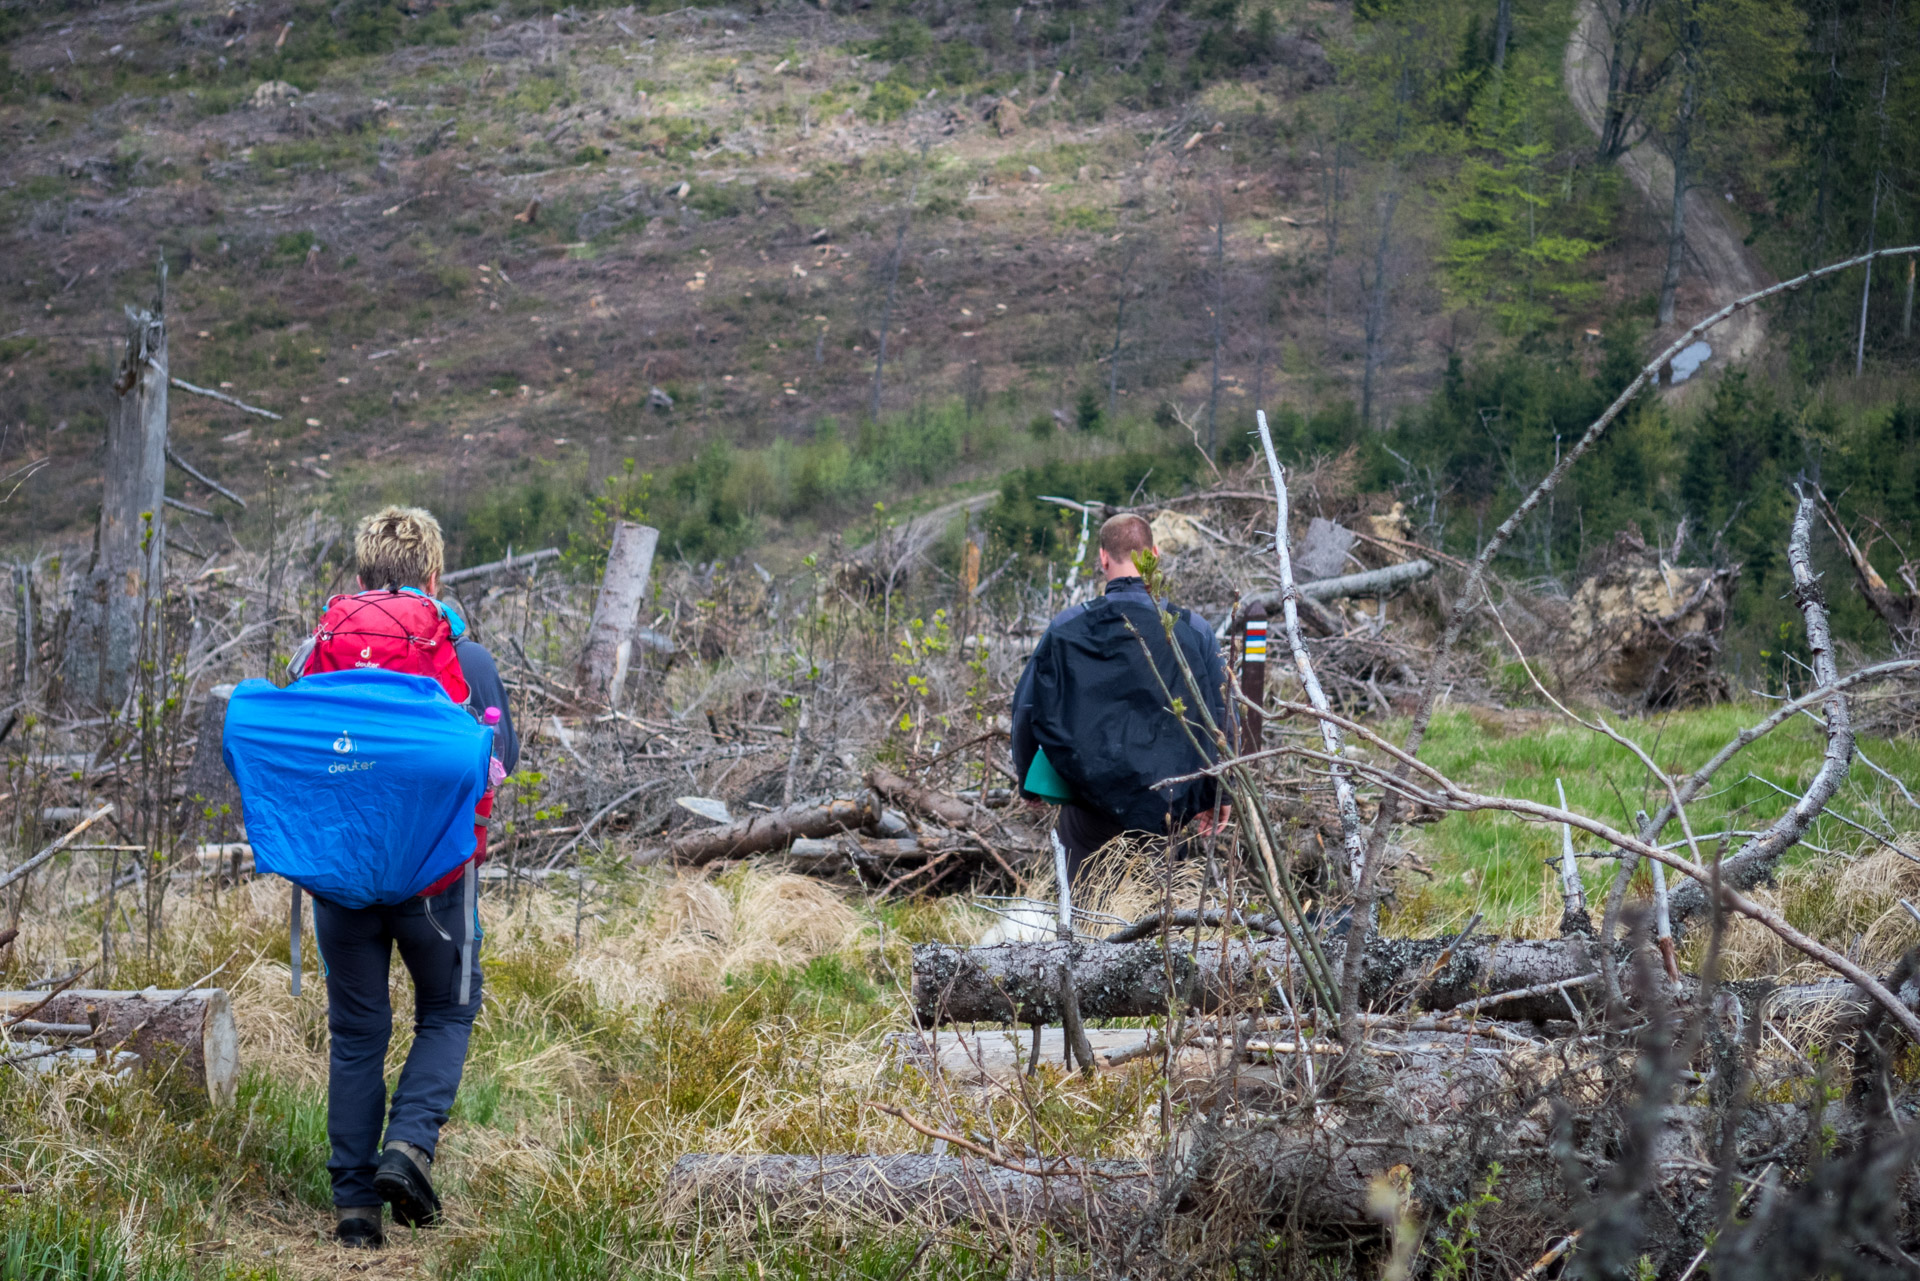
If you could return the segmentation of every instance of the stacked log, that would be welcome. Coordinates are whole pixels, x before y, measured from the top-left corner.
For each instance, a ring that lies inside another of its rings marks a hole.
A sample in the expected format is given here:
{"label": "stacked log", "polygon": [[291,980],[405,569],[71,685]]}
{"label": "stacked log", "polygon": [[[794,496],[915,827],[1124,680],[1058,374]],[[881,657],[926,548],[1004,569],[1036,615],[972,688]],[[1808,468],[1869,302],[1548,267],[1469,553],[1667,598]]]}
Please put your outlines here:
{"label": "stacked log", "polygon": [[202,1091],[217,1106],[233,1100],[239,1077],[238,1037],[230,999],[225,989],[207,988],[184,991],[153,989],[134,991],[71,989],[53,994],[31,991],[0,991],[0,1020],[11,1024],[15,1041],[27,1037],[43,1040],[50,1046],[68,1044],[100,1053],[127,1052],[137,1055],[142,1066],[171,1072],[174,1078]]}

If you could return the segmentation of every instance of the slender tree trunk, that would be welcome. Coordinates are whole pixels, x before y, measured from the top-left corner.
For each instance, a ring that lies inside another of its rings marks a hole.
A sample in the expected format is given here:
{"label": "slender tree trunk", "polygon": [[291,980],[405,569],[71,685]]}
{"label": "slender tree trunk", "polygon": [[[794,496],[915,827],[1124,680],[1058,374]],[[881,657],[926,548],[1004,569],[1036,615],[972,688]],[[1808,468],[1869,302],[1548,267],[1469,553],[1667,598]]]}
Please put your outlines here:
{"label": "slender tree trunk", "polygon": [[1511,32],[1512,0],[1499,0],[1496,19],[1492,65],[1496,72],[1502,72]]}
{"label": "slender tree trunk", "polygon": [[1630,23],[1629,4],[1622,0],[1610,15],[1611,39],[1607,65],[1607,83],[1602,125],[1597,146],[1597,160],[1602,165],[1609,165],[1626,149],[1627,115],[1625,88],[1632,75],[1632,61],[1638,57],[1637,44],[1630,49]]}
{"label": "slender tree trunk", "polygon": [[1324,323],[1325,333],[1330,346],[1333,330],[1333,285],[1334,265],[1337,252],[1337,237],[1340,191],[1342,143],[1336,136],[1331,148],[1331,165],[1323,168],[1323,187],[1325,207]]}
{"label": "slender tree trunk", "polygon": [[884,371],[892,314],[897,292],[897,282],[901,264],[904,242],[911,214],[911,198],[907,213],[903,215],[889,262],[887,291],[880,322],[874,374],[870,400],[869,417],[877,421],[880,415],[884,380]]}
{"label": "slender tree trunk", "polygon": [[1211,336],[1212,364],[1207,416],[1207,432],[1206,445],[1209,458],[1218,458],[1217,412],[1221,385],[1226,281],[1224,258],[1224,229],[1225,219],[1224,202],[1216,191],[1214,206],[1216,236],[1214,250],[1214,292]]}
{"label": "slender tree trunk", "polygon": [[[1864,367],[1864,350],[1874,264],[1870,260],[1865,267],[1859,314],[1854,375],[1856,379],[1862,375]],[[1881,183],[1881,174],[1876,169],[1872,199],[1870,203],[1869,234],[1866,251],[1871,254],[1876,246],[1877,216]]]}
{"label": "slender tree trunk", "polygon": [[1132,271],[1140,251],[1139,241],[1132,241],[1129,245],[1119,276],[1116,307],[1115,334],[1109,358],[1109,389],[1107,419],[1109,426],[1117,421],[1117,398],[1120,362],[1124,339],[1128,291]]}
{"label": "slender tree trunk", "polygon": [[[1872,252],[1876,245],[1878,210],[1882,185],[1882,165],[1885,155],[1889,122],[1886,107],[1886,102],[1896,30],[1897,0],[1889,0],[1887,29],[1882,41],[1882,78],[1876,108],[1879,125],[1872,197],[1870,203],[1868,253]],[[1865,269],[1856,347],[1855,378],[1861,377],[1864,367],[1864,349],[1874,264],[1869,260]]]}
{"label": "slender tree trunk", "polygon": [[169,373],[165,311],[166,263],[161,259],[157,300],[151,310],[130,311],[128,339],[113,386],[114,398],[107,429],[102,501],[91,564],[73,607],[73,629],[63,665],[67,698],[91,706],[113,710],[125,701],[131,689],[142,631],[148,621],[151,595],[160,578],[164,545],[164,493],[168,416],[167,394]]}
{"label": "slender tree trunk", "polygon": [[1373,426],[1373,406],[1378,370],[1384,359],[1387,305],[1389,292],[1387,281],[1387,260],[1390,253],[1393,222],[1401,192],[1396,182],[1383,199],[1380,230],[1374,262],[1374,273],[1370,288],[1365,328],[1366,347],[1362,394],[1362,426]]}
{"label": "slender tree trunk", "polygon": [[1695,87],[1693,73],[1689,67],[1670,148],[1673,172],[1673,197],[1667,256],[1658,308],[1658,323],[1663,326],[1671,324],[1675,317],[1676,296],[1685,254],[1685,229],[1686,197],[1689,185],[1691,161],[1691,132]]}

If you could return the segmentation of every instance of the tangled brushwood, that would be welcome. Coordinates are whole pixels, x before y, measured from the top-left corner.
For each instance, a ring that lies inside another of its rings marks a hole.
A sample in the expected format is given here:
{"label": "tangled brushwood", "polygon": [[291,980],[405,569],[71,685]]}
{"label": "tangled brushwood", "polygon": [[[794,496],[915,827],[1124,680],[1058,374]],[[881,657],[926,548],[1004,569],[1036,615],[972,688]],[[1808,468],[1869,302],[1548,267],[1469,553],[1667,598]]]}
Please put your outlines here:
{"label": "tangled brushwood", "polygon": [[[449,575],[449,594],[501,662],[527,757],[503,789],[485,881],[489,1004],[443,1166],[454,1222],[430,1264],[465,1275],[766,1274],[959,1275],[1806,1278],[1913,1276],[1920,1259],[1920,862],[1891,817],[1848,818],[1834,804],[1863,768],[1917,809],[1904,784],[1859,751],[1859,702],[1920,674],[1907,654],[1841,667],[1813,554],[1823,499],[1803,485],[1786,554],[1811,658],[1808,681],[1711,749],[1684,760],[1617,714],[1726,698],[1711,661],[1731,571],[1677,568],[1627,542],[1566,602],[1492,578],[1502,548],[1660,365],[1713,321],[1677,338],[1466,563],[1427,546],[1401,510],[1356,500],[1336,458],[1289,479],[1260,421],[1261,455],[1205,493],[1140,498],[1161,550],[1147,577],[1215,622],[1236,655],[1236,723],[1201,725],[1224,802],[1206,834],[1108,846],[1066,900],[1041,810],[1019,801],[1007,754],[1009,690],[1049,616],[1090,591],[1085,531],[1112,507],[1062,496],[1071,562],[983,571],[977,503],[962,501],[786,576],[677,563],[652,585],[623,525],[602,562],[535,554]],[[45,663],[69,642],[58,611],[19,608],[21,698],[5,732],[14,845],[5,946],[3,1196],[79,1198],[109,1180],[80,1161],[72,1125],[125,1139],[121,1188],[141,1186],[129,1135],[160,1135],[223,1174],[222,1205],[249,1183],[183,1137],[193,1126],[294,1218],[319,1197],[318,1134],[277,1120],[273,1091],[318,1089],[325,1002],[283,992],[291,953],[272,881],[257,877],[219,745],[226,682],[275,672],[345,573],[330,556],[342,532],[317,515],[274,530],[265,547],[169,552],[122,704],[78,715]],[[1637,762],[1648,800],[1633,818],[1484,785],[1423,755],[1446,700],[1488,704],[1519,691],[1558,729]],[[1496,816],[1549,834],[1552,901],[1530,930],[1478,909],[1435,929],[1411,907],[1432,869],[1428,833]],[[1818,761],[1764,809],[1710,810],[1737,763],[1817,721]],[[212,1228],[121,1199],[123,1235],[157,1258]],[[1263,617],[1273,636],[1264,682],[1240,648]],[[1207,706],[1190,669],[1166,700]],[[62,599],[44,567],[19,599]],[[1849,859],[1826,833],[1858,830],[1868,844]],[[603,630],[608,600],[631,600],[627,623]]]}

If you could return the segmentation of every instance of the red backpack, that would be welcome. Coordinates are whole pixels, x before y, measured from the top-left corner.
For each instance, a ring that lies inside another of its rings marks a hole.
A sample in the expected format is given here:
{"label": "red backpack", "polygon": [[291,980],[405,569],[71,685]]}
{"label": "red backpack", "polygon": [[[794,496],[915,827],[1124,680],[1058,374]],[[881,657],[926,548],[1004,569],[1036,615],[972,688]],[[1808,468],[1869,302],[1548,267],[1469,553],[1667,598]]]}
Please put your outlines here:
{"label": "red backpack", "polygon": [[466,704],[470,692],[458,662],[451,623],[439,605],[426,595],[407,591],[373,590],[331,598],[316,631],[303,675],[370,667],[437,679],[456,704]]}

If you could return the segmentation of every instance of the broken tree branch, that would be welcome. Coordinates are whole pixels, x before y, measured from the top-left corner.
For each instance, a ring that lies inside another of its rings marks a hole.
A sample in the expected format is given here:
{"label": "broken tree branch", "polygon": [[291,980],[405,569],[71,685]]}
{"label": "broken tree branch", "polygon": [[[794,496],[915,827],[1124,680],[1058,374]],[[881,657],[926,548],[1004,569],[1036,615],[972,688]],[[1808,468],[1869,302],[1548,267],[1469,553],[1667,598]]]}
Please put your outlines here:
{"label": "broken tree branch", "polygon": [[522,569],[546,560],[558,558],[562,554],[559,548],[547,548],[536,551],[507,557],[500,560],[457,570],[443,575],[440,581],[443,585],[456,583],[514,569]]}
{"label": "broken tree branch", "polygon": [[247,503],[235,493],[210,478],[180,457],[169,445],[166,449],[166,457],[168,461],[191,477],[210,489],[233,502],[245,511]]}
{"label": "broken tree branch", "polygon": [[217,390],[201,387],[175,376],[169,378],[170,385],[176,388],[221,402],[251,414],[275,421],[282,421],[282,415],[259,407],[253,406]]}
{"label": "broken tree branch", "polygon": [[[1847,778],[1853,753],[1853,734],[1849,703],[1839,681],[1823,594],[1811,564],[1811,526],[1815,508],[1813,498],[1803,490],[1788,546],[1795,596],[1802,609],[1815,679],[1831,691],[1825,701],[1827,743],[1821,764],[1810,784],[1785,814],[1719,866],[1721,881],[1737,891],[1750,888],[1768,878],[1782,855],[1802,838]],[[1683,921],[1706,910],[1708,903],[1704,884],[1679,886],[1669,897],[1672,920]]]}
{"label": "broken tree branch", "polygon": [[114,812],[114,806],[108,802],[37,853],[31,858],[0,875],[0,890],[28,875],[96,823]]}
{"label": "broken tree branch", "polygon": [[[1358,1025],[1351,1020],[1359,1013],[1360,966],[1370,932],[1373,883],[1350,774],[1342,763],[1330,766],[1347,865],[1342,870],[1355,898],[1354,946],[1343,963],[1340,985],[1340,1004],[1345,1016],[1342,1038],[1351,1042]],[[1275,538],[1277,563],[1282,584],[1280,599],[1284,629],[1301,684],[1311,704],[1319,712],[1330,708],[1300,633],[1297,589],[1294,580],[1289,545],[1287,492],[1284,473],[1274,449],[1264,411],[1256,411],[1256,426],[1275,489],[1276,515]],[[1339,728],[1326,719],[1318,720],[1327,755],[1337,762],[1342,755],[1343,744]]]}

